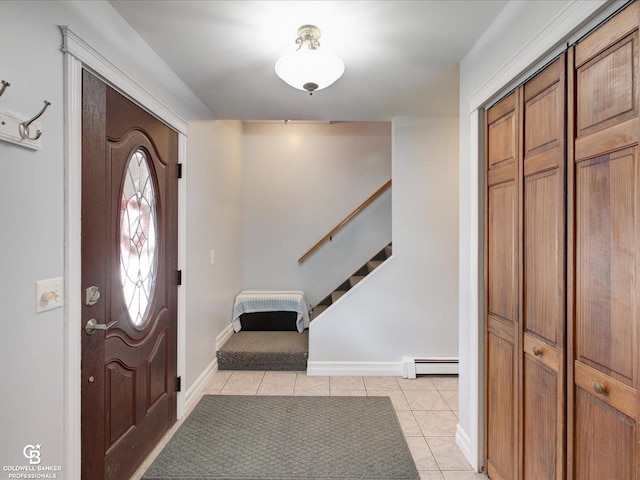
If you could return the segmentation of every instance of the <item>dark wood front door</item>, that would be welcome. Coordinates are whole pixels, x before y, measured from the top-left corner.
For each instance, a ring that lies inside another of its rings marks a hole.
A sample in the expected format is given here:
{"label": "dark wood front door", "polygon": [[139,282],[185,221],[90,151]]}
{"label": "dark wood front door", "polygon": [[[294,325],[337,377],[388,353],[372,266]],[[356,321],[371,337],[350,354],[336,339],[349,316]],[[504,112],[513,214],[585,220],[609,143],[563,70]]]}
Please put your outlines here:
{"label": "dark wood front door", "polygon": [[[92,480],[129,478],[176,419],[177,319],[177,166],[178,134],[85,70],[83,77],[82,249],[82,369],[82,477]],[[88,332],[85,327],[92,320],[97,325],[92,332]]]}

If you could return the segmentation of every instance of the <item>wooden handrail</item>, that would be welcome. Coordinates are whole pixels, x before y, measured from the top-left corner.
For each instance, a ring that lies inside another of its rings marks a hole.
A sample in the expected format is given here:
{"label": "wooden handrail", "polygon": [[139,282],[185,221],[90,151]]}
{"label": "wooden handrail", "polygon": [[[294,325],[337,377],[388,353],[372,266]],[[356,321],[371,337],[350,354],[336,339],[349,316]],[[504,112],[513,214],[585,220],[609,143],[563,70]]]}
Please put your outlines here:
{"label": "wooden handrail", "polygon": [[302,263],[324,244],[328,241],[340,230],[362,211],[380,196],[388,189],[392,186],[392,180],[390,179],[359,206],[346,217],[308,251],[303,256],[299,258],[298,263]]}

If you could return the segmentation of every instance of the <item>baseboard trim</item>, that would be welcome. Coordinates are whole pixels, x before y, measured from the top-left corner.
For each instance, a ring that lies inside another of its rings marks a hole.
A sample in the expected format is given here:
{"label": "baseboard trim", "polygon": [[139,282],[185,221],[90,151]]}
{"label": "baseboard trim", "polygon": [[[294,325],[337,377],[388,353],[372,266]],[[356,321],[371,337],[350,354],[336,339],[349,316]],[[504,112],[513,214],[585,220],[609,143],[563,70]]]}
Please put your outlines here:
{"label": "baseboard trim", "polygon": [[473,457],[471,453],[471,443],[470,438],[460,424],[458,424],[456,430],[456,434],[455,438],[456,444],[460,449],[463,454],[467,460],[471,465],[475,465]]}
{"label": "baseboard trim", "polygon": [[402,376],[402,362],[340,362],[318,361],[308,361],[307,368],[307,375],[311,376],[332,375],[338,376],[345,375],[372,376]]}
{"label": "baseboard trim", "polygon": [[216,353],[233,334],[234,332],[232,324],[230,324],[217,336],[216,341]]}
{"label": "baseboard trim", "polygon": [[218,370],[218,362],[216,357],[205,369],[187,391],[185,397],[185,403],[184,412],[189,412],[199,397],[202,391],[209,381]]}

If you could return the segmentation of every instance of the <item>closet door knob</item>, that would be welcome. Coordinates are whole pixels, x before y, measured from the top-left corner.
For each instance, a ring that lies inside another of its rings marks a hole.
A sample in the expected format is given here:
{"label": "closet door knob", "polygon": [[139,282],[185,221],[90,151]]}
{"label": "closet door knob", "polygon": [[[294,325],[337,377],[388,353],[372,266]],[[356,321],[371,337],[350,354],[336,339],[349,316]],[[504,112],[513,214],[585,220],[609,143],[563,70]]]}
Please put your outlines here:
{"label": "closet door knob", "polygon": [[606,386],[599,382],[593,382],[592,385],[593,390],[598,394],[602,395],[602,394],[606,393]]}
{"label": "closet door knob", "polygon": [[539,356],[542,355],[543,351],[540,347],[536,346],[534,346],[533,349],[533,353],[535,356]]}

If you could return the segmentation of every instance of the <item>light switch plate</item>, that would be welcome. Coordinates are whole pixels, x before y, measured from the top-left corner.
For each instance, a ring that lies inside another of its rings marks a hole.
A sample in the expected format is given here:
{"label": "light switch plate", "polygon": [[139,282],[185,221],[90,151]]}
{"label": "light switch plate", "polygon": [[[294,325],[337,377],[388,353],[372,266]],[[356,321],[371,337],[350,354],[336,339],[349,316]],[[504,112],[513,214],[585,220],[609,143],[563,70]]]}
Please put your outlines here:
{"label": "light switch plate", "polygon": [[210,253],[210,263],[212,266],[215,262],[215,250],[211,250]]}
{"label": "light switch plate", "polygon": [[62,277],[55,278],[46,280],[36,281],[35,290],[36,313],[42,312],[62,307],[64,304],[64,285]]}

